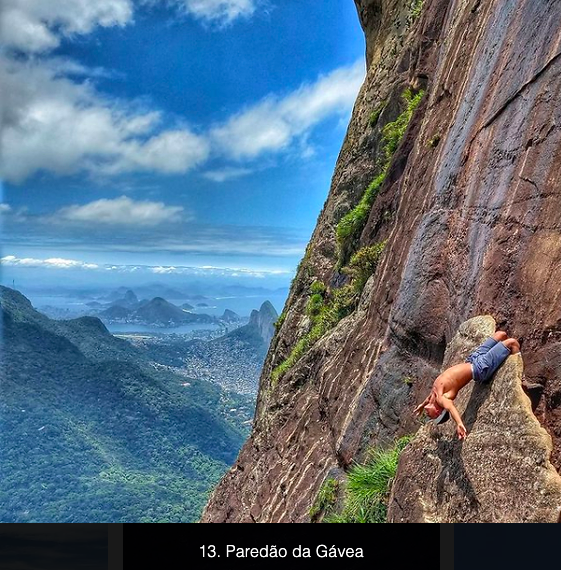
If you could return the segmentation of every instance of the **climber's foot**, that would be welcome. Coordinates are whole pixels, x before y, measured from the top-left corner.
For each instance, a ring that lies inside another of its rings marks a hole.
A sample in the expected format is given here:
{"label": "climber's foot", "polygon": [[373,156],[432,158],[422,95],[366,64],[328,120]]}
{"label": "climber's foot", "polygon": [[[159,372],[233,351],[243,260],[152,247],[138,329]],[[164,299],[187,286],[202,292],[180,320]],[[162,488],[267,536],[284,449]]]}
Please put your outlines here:
{"label": "climber's foot", "polygon": [[517,339],[513,338],[507,338],[506,340],[502,341],[505,346],[510,350],[511,354],[515,354],[520,353],[520,345]]}

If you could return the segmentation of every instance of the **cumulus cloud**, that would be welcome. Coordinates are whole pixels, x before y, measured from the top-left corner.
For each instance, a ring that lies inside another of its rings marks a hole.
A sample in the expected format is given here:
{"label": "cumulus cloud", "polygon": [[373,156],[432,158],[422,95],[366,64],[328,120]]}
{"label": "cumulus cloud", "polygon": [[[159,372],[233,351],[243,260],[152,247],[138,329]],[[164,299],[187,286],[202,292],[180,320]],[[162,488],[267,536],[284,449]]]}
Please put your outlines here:
{"label": "cumulus cloud", "polygon": [[85,223],[110,225],[151,227],[164,223],[171,223],[180,221],[184,208],[179,206],[168,206],[162,202],[144,201],[137,201],[125,196],[114,199],[100,199],[84,205],[74,205],[62,208],[54,216],[55,220]]}
{"label": "cumulus cloud", "polygon": [[100,265],[70,259],[58,258],[41,259],[31,258],[21,258],[11,255],[9,255],[4,257],[0,258],[0,264],[7,266],[34,267],[42,267],[56,269],[98,269]]}
{"label": "cumulus cloud", "polygon": [[[97,27],[125,26],[133,21],[135,3],[131,0],[3,0],[0,4],[0,33],[4,46],[26,53],[34,54],[47,52],[59,47],[62,37],[69,37],[91,33]],[[224,26],[240,18],[249,18],[255,13],[258,0],[166,0],[166,4],[176,6],[183,12],[203,22]],[[160,0],[144,0],[136,3],[152,5],[164,3]]]}
{"label": "cumulus cloud", "polygon": [[175,130],[164,132],[144,142],[132,141],[123,148],[122,156],[104,169],[106,173],[118,173],[126,171],[142,171],[146,170],[157,171],[167,174],[182,173],[206,159],[209,153],[209,145],[205,139],[187,130]]}
{"label": "cumulus cloud", "polygon": [[200,20],[221,25],[227,25],[239,18],[249,18],[255,13],[257,0],[175,0],[185,11]]}
{"label": "cumulus cloud", "polygon": [[209,151],[208,141],[185,127],[166,130],[160,128],[161,116],[159,112],[139,109],[129,102],[117,102],[101,96],[88,81],[78,83],[60,74],[60,64],[47,61],[26,62],[0,57],[0,83],[3,87],[4,99],[1,119],[2,129],[0,144],[3,150],[0,160],[0,172],[8,182],[20,182],[35,172],[43,170],[64,174],[85,170],[95,173],[115,174],[134,171],[151,171],[173,174],[184,173],[207,158]]}
{"label": "cumulus cloud", "polygon": [[[283,97],[272,95],[217,125],[204,134],[197,134],[185,126],[163,129],[161,112],[140,108],[131,101],[116,101],[99,94],[89,80],[79,82],[65,75],[73,71],[88,72],[83,66],[59,59],[24,61],[0,57],[0,83],[3,87],[4,100],[0,120],[3,127],[0,134],[0,174],[9,182],[18,183],[34,173],[45,170],[61,175],[84,171],[99,175],[116,175],[127,172],[151,171],[166,174],[183,174],[206,161],[212,153],[238,160],[252,160],[264,153],[283,152],[295,145],[301,148],[303,157],[310,151],[306,141],[313,127],[329,116],[346,115],[351,109],[364,75],[364,62],[337,69]],[[247,168],[228,167],[209,171],[203,175],[216,182],[222,182],[251,173]]]}
{"label": "cumulus cloud", "polygon": [[229,119],[225,124],[216,126],[211,131],[210,136],[215,146],[224,154],[235,159],[252,159],[263,153],[284,150],[294,141],[306,136],[313,127],[329,116],[336,114],[347,114],[351,109],[365,74],[364,61],[358,61],[354,65],[337,69],[326,75],[320,77],[315,83],[304,85],[289,95],[282,97],[272,95]]}
{"label": "cumulus cloud", "polygon": [[4,203],[0,203],[0,214],[4,213],[8,213],[12,211],[12,209],[10,205]]}
{"label": "cumulus cloud", "polygon": [[253,172],[251,169],[245,168],[226,167],[221,169],[207,171],[203,173],[203,176],[209,180],[220,183],[230,180],[242,177],[250,174]]}
{"label": "cumulus cloud", "polygon": [[124,26],[133,19],[133,4],[131,0],[3,0],[0,4],[0,34],[4,45],[24,52],[33,53],[42,52],[56,48],[60,43],[60,35],[67,36],[90,33],[96,27]]}

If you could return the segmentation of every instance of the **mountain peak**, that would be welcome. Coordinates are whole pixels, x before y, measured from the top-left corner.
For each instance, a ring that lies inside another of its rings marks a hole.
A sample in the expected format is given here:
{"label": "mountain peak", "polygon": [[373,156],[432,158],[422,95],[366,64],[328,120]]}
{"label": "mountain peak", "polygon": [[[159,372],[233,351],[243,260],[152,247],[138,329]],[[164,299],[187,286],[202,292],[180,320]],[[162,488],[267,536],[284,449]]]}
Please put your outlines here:
{"label": "mountain peak", "polygon": [[9,302],[16,302],[26,306],[32,308],[30,300],[17,290],[4,286],[0,286],[0,299],[2,303]]}
{"label": "mountain peak", "polygon": [[253,309],[250,314],[249,320],[249,324],[251,324],[256,325],[259,319],[260,314],[258,310],[257,309]]}
{"label": "mountain peak", "polygon": [[259,310],[252,310],[250,315],[249,326],[255,327],[263,340],[268,346],[274,334],[274,323],[278,317],[278,315],[273,305],[268,301],[263,302]]}
{"label": "mountain peak", "polygon": [[125,294],[124,299],[125,301],[131,304],[138,303],[138,298],[136,294],[132,290],[128,290]]}
{"label": "mountain peak", "polygon": [[278,316],[278,314],[271,302],[267,300],[262,303],[262,304],[259,310],[259,311],[263,316],[263,314],[267,314],[274,315],[275,320]]}
{"label": "mountain peak", "polygon": [[30,300],[18,291],[4,286],[0,286],[0,305],[3,310],[11,315],[12,318],[16,321],[42,322],[46,317],[34,309]]}
{"label": "mountain peak", "polygon": [[233,311],[229,309],[225,309],[220,319],[227,322],[234,322],[239,321],[239,315]]}

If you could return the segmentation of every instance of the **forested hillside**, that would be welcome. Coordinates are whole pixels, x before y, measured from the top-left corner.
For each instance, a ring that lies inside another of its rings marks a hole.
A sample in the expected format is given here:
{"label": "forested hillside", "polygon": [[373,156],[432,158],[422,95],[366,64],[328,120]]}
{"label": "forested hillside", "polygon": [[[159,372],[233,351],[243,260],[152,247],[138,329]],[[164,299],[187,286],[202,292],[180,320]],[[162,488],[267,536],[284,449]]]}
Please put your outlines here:
{"label": "forested hillside", "polygon": [[196,520],[206,499],[206,493],[233,460],[243,441],[242,422],[248,419],[252,407],[245,398],[224,392],[211,383],[175,375],[164,366],[153,364],[126,342],[113,337],[97,318],[84,318],[68,321],[53,321],[35,311],[27,299],[13,289],[1,288],[1,313],[3,329],[0,414],[2,419],[2,453],[0,493],[0,521],[5,522],[175,522]]}

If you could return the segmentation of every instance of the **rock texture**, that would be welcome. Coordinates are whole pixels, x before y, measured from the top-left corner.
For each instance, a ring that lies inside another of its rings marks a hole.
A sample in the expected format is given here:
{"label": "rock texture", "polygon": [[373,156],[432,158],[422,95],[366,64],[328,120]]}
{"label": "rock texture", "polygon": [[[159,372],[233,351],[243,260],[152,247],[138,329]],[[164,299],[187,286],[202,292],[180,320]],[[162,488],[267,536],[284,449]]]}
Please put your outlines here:
{"label": "rock texture", "polygon": [[[272,341],[263,370],[253,433],[235,464],[215,491],[203,516],[203,521],[306,521],[314,497],[331,468],[345,468],[354,457],[359,459],[365,448],[418,429],[410,410],[422,397],[442,365],[445,349],[463,321],[480,314],[493,314],[499,326],[523,340],[526,385],[538,418],[553,437],[552,465],[561,468],[561,190],[558,183],[561,146],[561,3],[549,0],[425,0],[420,17],[415,17],[413,0],[355,0],[366,37],[368,69],[334,173],[331,188],[285,306],[285,320]],[[375,174],[383,151],[381,129],[403,109],[401,94],[406,87],[425,88],[425,96],[415,112],[394,158],[360,239],[360,247],[387,239],[386,249],[375,274],[367,281],[358,309],[317,342],[277,383],[271,382],[271,371],[284,359],[310,324],[305,310],[311,282],[316,278],[335,288],[346,280],[337,271],[335,225],[358,201]],[[369,118],[381,103],[386,104],[373,127]]]}
{"label": "rock texture", "polygon": [[[390,501],[388,522],[559,522],[561,513],[561,478],[550,462],[552,445],[550,436],[537,420],[531,409],[531,402],[522,389],[523,363],[521,354],[510,356],[489,383],[484,385],[471,383],[457,396],[456,405],[464,420],[469,436],[461,442],[455,434],[455,424],[452,420],[441,426],[427,425],[421,428],[413,440],[402,453]],[[462,362],[471,351],[496,330],[493,317],[475,317],[463,324],[447,348],[443,368]]]}

